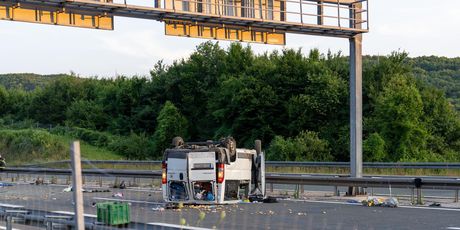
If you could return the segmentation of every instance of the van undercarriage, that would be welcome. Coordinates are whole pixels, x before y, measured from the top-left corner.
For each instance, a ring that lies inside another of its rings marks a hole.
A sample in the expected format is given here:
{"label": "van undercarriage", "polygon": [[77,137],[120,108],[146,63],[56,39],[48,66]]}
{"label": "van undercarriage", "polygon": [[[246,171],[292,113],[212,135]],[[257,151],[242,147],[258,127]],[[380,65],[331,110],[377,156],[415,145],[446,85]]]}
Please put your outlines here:
{"label": "van undercarriage", "polygon": [[237,203],[247,199],[251,196],[265,197],[265,173],[264,156],[260,146],[260,141],[256,141],[256,150],[236,148],[236,143],[233,138],[226,138],[216,142],[211,141],[203,142],[194,142],[184,143],[181,138],[174,138],[173,141],[174,148],[167,149],[165,152],[162,167],[162,187],[164,200],[169,203],[200,204],[226,204]]}

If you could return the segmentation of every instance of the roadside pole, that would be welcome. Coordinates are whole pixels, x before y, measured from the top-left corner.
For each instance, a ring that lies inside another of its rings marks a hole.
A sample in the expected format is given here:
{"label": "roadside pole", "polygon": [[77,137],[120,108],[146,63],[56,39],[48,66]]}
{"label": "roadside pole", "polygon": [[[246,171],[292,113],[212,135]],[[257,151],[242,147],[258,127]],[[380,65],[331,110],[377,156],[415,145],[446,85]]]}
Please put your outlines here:
{"label": "roadside pole", "polygon": [[[359,34],[349,39],[350,45],[350,113],[350,176],[356,178],[362,178],[362,35]],[[361,3],[353,4],[350,13],[350,18],[355,19],[350,21],[350,28],[361,28],[361,14],[357,13],[357,9],[361,9]],[[358,187],[349,187],[348,195],[357,195],[363,193],[362,189]]]}
{"label": "roadside pole", "polygon": [[74,141],[71,145],[72,172],[73,179],[72,183],[73,193],[74,199],[73,199],[75,203],[74,207],[75,217],[74,215],[75,223],[75,230],[85,230],[84,218],[83,213],[84,213],[83,208],[83,201],[82,184],[81,161],[80,149],[80,145],[79,141]]}

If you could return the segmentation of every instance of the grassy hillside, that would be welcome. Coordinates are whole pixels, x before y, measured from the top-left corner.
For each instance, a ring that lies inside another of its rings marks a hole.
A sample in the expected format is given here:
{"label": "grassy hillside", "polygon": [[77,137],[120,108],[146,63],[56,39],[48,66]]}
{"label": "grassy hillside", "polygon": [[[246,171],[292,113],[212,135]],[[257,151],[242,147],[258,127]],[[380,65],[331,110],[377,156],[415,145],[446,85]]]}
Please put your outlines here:
{"label": "grassy hillside", "polygon": [[[70,144],[73,138],[66,136],[51,134],[47,131],[43,129],[21,129],[17,130],[7,129],[2,129],[0,132],[0,153],[6,158],[9,165],[15,165],[39,163],[61,160],[66,160],[70,159]],[[91,145],[85,142],[81,142],[81,154],[84,159],[99,160],[121,160],[123,157],[109,150]]]}
{"label": "grassy hillside", "polygon": [[426,56],[424,57],[418,57],[412,59],[414,67],[414,74],[418,77],[423,81],[435,87],[444,91],[446,96],[451,104],[453,104],[457,111],[460,111],[460,58],[451,58],[431,56]]}
{"label": "grassy hillside", "polygon": [[42,88],[47,85],[51,82],[61,77],[68,76],[67,74],[42,75],[30,73],[10,73],[8,74],[0,74],[0,85],[4,86],[7,89],[21,89],[27,91],[31,91],[37,88]]}

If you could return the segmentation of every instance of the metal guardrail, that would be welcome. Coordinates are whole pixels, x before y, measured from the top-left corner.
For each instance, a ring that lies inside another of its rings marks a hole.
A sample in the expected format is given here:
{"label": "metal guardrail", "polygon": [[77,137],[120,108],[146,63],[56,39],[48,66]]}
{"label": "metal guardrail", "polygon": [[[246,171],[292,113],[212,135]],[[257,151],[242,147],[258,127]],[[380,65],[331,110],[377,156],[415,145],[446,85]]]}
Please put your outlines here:
{"label": "metal guardrail", "polygon": [[[385,187],[412,188],[416,188],[415,177],[391,176],[371,176],[360,178],[354,178],[342,175],[322,175],[300,174],[292,174],[266,173],[266,183],[271,184],[285,184],[308,185],[344,186],[367,187]],[[123,177],[146,178],[161,178],[161,171],[142,170],[138,170],[84,169],[82,171],[83,175],[109,177]],[[460,178],[432,177],[419,177],[421,180],[421,187],[430,189],[456,190],[460,189]],[[71,175],[71,169],[30,168],[8,168],[2,171],[5,173],[30,174]]]}
{"label": "metal guardrail", "polygon": [[345,176],[314,176],[303,174],[275,174],[271,173],[266,175],[266,183],[281,184],[315,185],[333,186],[356,187],[383,187],[404,188],[417,188],[415,181],[417,178],[421,179],[421,186],[426,189],[431,189],[454,190],[460,189],[460,179],[454,178],[414,177],[393,177],[389,176],[383,177],[368,177],[356,178]]}
{"label": "metal guardrail", "polygon": [[[363,165],[364,168],[390,168],[413,169],[460,169],[460,163],[432,162],[421,162],[423,163],[415,162],[364,162]],[[267,161],[265,166],[276,167],[331,167],[344,168],[349,167],[350,163],[348,162],[303,162],[281,161]],[[161,164],[161,161],[143,161],[121,160],[84,160],[81,164],[97,165],[101,164],[124,165],[152,165]],[[37,164],[27,165],[23,165],[26,167],[41,167],[49,165],[58,164],[70,164],[70,161],[64,160],[65,161],[60,161]]]}
{"label": "metal guardrail", "polygon": [[[87,176],[120,177],[125,177],[146,178],[161,178],[161,171],[141,170],[122,170],[100,169],[86,169],[82,170],[82,174]],[[45,174],[52,175],[71,175],[72,173],[70,169],[64,169],[42,168],[7,168],[0,172],[10,173],[25,174],[42,174],[47,175]]]}
{"label": "metal guardrail", "polygon": [[[364,162],[363,165],[364,168],[393,168],[416,169],[460,169],[460,163],[431,162],[426,162],[421,163],[417,162]],[[274,161],[267,161],[266,165],[274,167],[349,167],[351,163],[347,162],[296,162]]]}

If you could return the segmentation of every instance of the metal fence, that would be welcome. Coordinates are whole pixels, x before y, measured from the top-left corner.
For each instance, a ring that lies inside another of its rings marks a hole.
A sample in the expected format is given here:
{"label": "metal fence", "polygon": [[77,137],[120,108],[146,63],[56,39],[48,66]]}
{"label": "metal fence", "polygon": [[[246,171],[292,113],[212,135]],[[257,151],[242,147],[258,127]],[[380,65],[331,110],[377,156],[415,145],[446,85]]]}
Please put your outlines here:
{"label": "metal fence", "polygon": [[[460,169],[460,163],[434,162],[425,162],[421,163],[417,162],[364,162],[363,165],[364,168],[388,168],[411,169]],[[270,167],[321,167],[342,168],[346,168],[350,166],[350,162],[301,162],[279,161],[267,161],[265,164]],[[122,160],[92,160],[90,161],[86,160],[81,162],[82,164],[97,165],[105,164],[108,165],[157,165],[161,164],[161,161],[144,161]],[[62,164],[70,164],[70,161],[64,160],[65,161],[60,161],[37,164],[25,165],[23,166],[27,167],[48,167],[53,165]]]}

